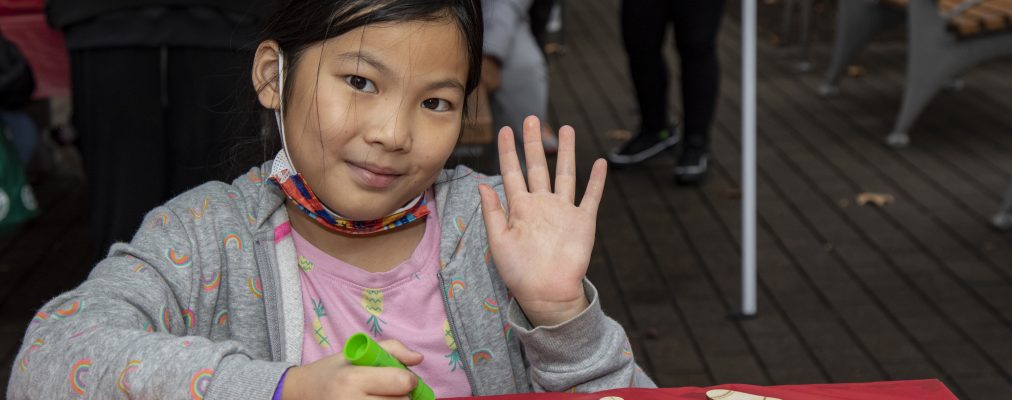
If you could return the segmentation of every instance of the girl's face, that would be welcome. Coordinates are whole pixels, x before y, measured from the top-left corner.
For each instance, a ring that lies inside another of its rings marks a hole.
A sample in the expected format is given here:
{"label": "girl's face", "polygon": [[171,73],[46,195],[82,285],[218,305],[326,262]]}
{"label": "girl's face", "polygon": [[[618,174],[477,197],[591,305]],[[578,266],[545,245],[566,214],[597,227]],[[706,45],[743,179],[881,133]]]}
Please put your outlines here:
{"label": "girl's face", "polygon": [[[433,184],[454,147],[460,131],[468,68],[463,41],[455,23],[448,21],[408,22],[365,26],[306,48],[293,70],[285,64],[285,75],[292,74],[290,100],[285,105],[284,125],[288,151],[297,170],[302,173],[321,201],[337,213],[354,220],[370,220],[380,218],[399,208]],[[277,86],[269,84],[277,69],[276,43],[263,42],[258,50],[254,68],[254,81],[266,78],[268,85],[260,93],[260,101],[265,107],[277,109]]]}

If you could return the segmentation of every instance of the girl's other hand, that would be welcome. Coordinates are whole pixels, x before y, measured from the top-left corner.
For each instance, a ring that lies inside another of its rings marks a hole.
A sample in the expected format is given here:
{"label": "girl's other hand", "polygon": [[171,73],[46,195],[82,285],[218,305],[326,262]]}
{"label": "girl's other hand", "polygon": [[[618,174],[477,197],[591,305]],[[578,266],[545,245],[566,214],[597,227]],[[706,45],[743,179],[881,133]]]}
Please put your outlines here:
{"label": "girl's other hand", "polygon": [[[387,397],[408,399],[408,393],[416,387],[418,379],[414,374],[406,370],[390,367],[364,367],[352,365],[345,360],[342,353],[338,353],[309,364],[290,368],[286,376],[282,393],[282,400],[331,400]],[[395,339],[378,342],[387,352],[409,367],[419,364],[422,360],[422,355],[409,349]]]}
{"label": "girl's other hand", "polygon": [[581,282],[588,268],[595,238],[596,217],[605,182],[607,164],[602,158],[595,161],[587,187],[579,206],[574,205],[576,187],[575,164],[575,132],[571,126],[563,126],[559,131],[559,142],[554,193],[542,144],[540,121],[533,115],[524,120],[523,135],[528,177],[526,183],[516,153],[512,131],[507,126],[500,130],[498,141],[500,165],[509,211],[504,210],[495,191],[486,185],[480,186],[482,209],[492,255],[497,268],[505,283],[522,307],[529,320],[536,326],[551,326],[567,321],[589,306]]}

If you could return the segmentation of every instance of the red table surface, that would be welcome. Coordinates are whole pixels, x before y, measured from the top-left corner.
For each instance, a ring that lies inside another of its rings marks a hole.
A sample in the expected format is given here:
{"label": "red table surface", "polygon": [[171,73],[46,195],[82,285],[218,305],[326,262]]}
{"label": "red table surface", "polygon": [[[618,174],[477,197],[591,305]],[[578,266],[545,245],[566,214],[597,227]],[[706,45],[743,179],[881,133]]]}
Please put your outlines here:
{"label": "red table surface", "polygon": [[774,397],[784,400],[904,400],[912,399],[923,400],[958,400],[941,381],[933,379],[925,380],[890,381],[884,382],[766,386],[759,386],[740,384],[726,384],[703,388],[692,387],[650,389],[618,389],[588,394],[564,393],[543,393],[480,397],[489,400],[544,400],[553,399],[576,400],[598,400],[604,397],[613,396],[628,400],[706,400],[705,392],[712,389],[729,389],[762,396]]}

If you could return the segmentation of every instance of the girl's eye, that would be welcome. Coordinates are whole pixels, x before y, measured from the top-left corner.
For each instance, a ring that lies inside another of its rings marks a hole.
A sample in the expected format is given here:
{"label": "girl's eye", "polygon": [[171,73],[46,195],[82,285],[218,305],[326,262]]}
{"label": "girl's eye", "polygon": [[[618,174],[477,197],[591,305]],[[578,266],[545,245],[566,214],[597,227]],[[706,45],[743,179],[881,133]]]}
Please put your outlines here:
{"label": "girl's eye", "polygon": [[431,98],[423,101],[422,104],[423,107],[434,111],[449,111],[451,108],[451,103],[445,99]]}
{"label": "girl's eye", "polygon": [[356,89],[363,92],[372,93],[377,93],[377,89],[372,81],[366,78],[360,76],[354,75],[350,75],[345,77],[345,81],[351,86]]}

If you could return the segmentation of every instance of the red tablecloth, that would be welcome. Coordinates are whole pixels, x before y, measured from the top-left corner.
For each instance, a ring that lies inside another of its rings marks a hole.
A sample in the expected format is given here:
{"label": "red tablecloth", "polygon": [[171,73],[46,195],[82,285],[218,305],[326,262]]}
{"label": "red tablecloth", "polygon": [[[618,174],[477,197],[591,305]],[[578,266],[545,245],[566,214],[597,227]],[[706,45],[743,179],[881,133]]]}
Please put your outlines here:
{"label": "red tablecloth", "polygon": [[932,400],[958,400],[940,381],[932,379],[865,383],[819,384],[772,386],[758,386],[739,384],[727,384],[704,388],[694,387],[652,389],[618,389],[590,394],[552,393],[494,396],[481,398],[488,400],[545,400],[552,399],[575,400],[597,400],[609,396],[619,397],[625,400],[706,400],[705,391],[713,389],[729,389],[762,396],[776,397],[785,400]]}

